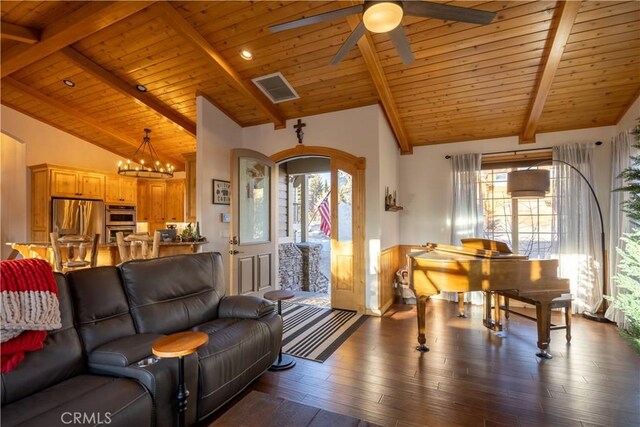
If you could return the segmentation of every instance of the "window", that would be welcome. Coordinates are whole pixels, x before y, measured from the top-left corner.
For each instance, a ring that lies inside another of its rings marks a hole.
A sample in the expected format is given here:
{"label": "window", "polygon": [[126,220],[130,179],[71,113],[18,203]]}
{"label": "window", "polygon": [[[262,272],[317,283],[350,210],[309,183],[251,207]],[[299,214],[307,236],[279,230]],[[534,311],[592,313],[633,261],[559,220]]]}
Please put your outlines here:
{"label": "window", "polygon": [[[557,240],[556,213],[554,209],[553,190],[554,177],[552,170],[551,179],[551,192],[543,199],[511,199],[507,193],[507,174],[512,170],[525,169],[528,165],[520,167],[511,165],[507,167],[499,165],[483,165],[481,176],[481,192],[483,203],[484,227],[484,238],[506,242],[511,247],[513,252],[523,255],[527,255],[533,259],[547,259],[551,257],[553,243]],[[545,168],[551,169],[551,166],[539,166]]]}

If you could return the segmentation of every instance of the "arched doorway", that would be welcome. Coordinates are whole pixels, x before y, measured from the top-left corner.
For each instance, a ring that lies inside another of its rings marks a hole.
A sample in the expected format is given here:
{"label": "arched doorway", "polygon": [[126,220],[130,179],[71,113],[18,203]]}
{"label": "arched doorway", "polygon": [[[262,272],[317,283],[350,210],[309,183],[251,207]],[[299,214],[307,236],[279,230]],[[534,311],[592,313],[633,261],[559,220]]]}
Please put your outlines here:
{"label": "arched doorway", "polygon": [[[274,162],[279,163],[297,158],[318,156],[330,158],[331,180],[331,216],[332,220],[331,247],[331,303],[334,308],[353,310],[363,313],[365,309],[365,184],[365,175],[366,159],[362,157],[357,157],[343,151],[327,147],[298,145],[298,146],[274,154],[270,157]],[[351,184],[351,190],[339,197],[338,185],[348,180]],[[343,214],[348,207],[349,213]],[[344,219],[349,217],[350,221]]]}

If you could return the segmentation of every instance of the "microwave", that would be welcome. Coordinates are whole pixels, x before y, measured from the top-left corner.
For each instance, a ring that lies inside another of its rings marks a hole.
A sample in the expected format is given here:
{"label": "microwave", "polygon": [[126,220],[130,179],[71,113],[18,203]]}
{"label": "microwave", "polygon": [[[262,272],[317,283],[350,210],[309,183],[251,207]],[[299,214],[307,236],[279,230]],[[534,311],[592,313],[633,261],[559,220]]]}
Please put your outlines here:
{"label": "microwave", "polygon": [[136,210],[135,206],[107,205],[105,209],[105,221],[106,225],[110,225],[115,226],[119,225],[134,226],[135,229],[136,219]]}

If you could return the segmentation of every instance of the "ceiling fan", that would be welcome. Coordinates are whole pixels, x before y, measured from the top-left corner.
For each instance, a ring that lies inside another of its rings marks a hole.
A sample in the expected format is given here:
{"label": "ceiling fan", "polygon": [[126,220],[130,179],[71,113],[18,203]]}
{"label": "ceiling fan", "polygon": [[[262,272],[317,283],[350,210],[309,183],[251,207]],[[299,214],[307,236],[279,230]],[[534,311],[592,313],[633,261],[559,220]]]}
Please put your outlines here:
{"label": "ceiling fan", "polygon": [[337,65],[362,36],[366,30],[375,33],[388,33],[404,64],[410,64],[415,60],[407,37],[400,21],[404,15],[464,22],[485,25],[491,22],[497,13],[480,10],[423,1],[383,1],[365,0],[363,5],[356,5],[288,22],[268,27],[272,33],[300,27],[354,14],[363,13],[363,19],[350,34],[331,61],[331,65]]}

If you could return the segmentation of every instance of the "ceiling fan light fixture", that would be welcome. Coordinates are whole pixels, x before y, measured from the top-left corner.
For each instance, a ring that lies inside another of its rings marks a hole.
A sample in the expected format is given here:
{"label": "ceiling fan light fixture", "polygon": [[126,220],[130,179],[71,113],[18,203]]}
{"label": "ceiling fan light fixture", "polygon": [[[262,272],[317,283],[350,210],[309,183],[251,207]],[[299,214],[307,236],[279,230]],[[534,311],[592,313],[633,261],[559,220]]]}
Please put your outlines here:
{"label": "ceiling fan light fixture", "polygon": [[384,33],[392,30],[400,24],[403,17],[403,9],[400,2],[386,1],[381,2],[365,2],[363,17],[364,27],[371,32],[376,33]]}

